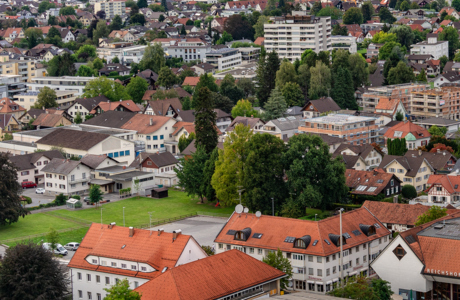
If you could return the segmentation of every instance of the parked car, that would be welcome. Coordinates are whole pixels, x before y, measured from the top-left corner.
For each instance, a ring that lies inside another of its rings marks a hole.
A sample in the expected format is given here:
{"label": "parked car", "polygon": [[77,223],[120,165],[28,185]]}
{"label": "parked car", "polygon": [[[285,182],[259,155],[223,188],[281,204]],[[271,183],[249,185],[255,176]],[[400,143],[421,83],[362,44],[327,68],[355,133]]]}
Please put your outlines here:
{"label": "parked car", "polygon": [[[61,244],[57,244],[56,247],[55,251],[54,249],[54,254],[64,255],[62,256],[64,256],[68,254],[68,252]],[[43,243],[43,247],[47,250],[51,251],[51,244],[49,243]]]}
{"label": "parked car", "polygon": [[45,193],[45,189],[43,188],[37,188],[35,192],[37,193],[35,194],[44,194]]}
{"label": "parked car", "polygon": [[31,181],[25,181],[21,183],[21,185],[23,189],[30,188],[36,188],[37,186],[37,184]]}
{"label": "parked car", "polygon": [[75,242],[72,242],[67,244],[63,247],[66,249],[70,251],[76,251],[78,248],[80,244]]}

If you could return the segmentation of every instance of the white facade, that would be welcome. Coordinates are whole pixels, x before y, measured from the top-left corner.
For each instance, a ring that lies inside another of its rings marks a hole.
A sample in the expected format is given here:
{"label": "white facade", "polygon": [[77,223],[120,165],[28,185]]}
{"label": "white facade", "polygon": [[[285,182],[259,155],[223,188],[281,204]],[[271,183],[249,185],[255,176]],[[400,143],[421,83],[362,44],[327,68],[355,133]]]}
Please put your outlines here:
{"label": "white facade", "polygon": [[357,48],[356,37],[352,36],[342,36],[338,35],[340,36],[331,36],[331,39],[332,49],[341,50],[347,50],[352,54],[357,53]]}
{"label": "white facade", "polygon": [[219,71],[220,71],[236,67],[242,64],[242,57],[240,52],[236,49],[226,49],[224,48],[207,53],[206,58],[207,63],[211,64],[217,67]]}
{"label": "white facade", "polygon": [[98,48],[97,51],[98,58],[105,59],[108,61],[112,61],[116,57],[119,59],[121,64],[128,65],[132,63],[139,63],[142,58],[145,51],[146,45],[142,45],[138,46],[134,46],[112,49],[114,48]]}
{"label": "white facade", "polygon": [[168,43],[162,43],[164,51],[172,57],[178,58],[182,58],[186,62],[197,60],[205,61],[207,53],[211,51],[211,46],[205,43],[201,39],[195,38],[190,39],[172,40]]}
{"label": "white facade", "polygon": [[75,95],[79,96],[84,93],[84,89],[89,81],[96,79],[95,77],[85,77],[65,76],[60,77],[35,77],[31,79],[31,81],[26,84],[29,90],[34,91],[38,91],[46,86],[54,90],[69,91],[75,91]]}
{"label": "white facade", "polygon": [[117,0],[109,0],[111,1],[100,2],[96,2],[94,5],[94,14],[98,14],[96,13],[100,11],[105,11],[107,19],[111,19],[117,15],[121,16],[125,14],[126,12],[126,8],[125,1]]}
{"label": "white facade", "polygon": [[[317,18],[308,16],[298,16],[289,18],[284,20],[276,18],[274,22],[268,24],[264,24],[265,39],[264,44],[267,52],[276,51],[281,59],[287,58],[290,62],[301,58],[301,54],[307,49],[311,49],[315,52],[328,51],[332,51],[331,40],[331,17],[321,17]],[[292,18],[304,18],[303,23],[297,22],[295,24]]]}
{"label": "white facade", "polygon": [[441,58],[440,57],[444,56],[448,57],[449,56],[448,47],[448,41],[439,41],[438,42],[436,38],[429,38],[428,41],[419,42],[419,43],[412,45],[412,49],[411,47],[410,52],[411,55],[422,54],[429,54],[433,55],[433,59],[437,60]]}
{"label": "white facade", "polygon": [[90,173],[91,169],[85,165],[79,163],[70,173],[66,175],[62,174],[52,173],[45,172],[45,178],[44,176],[46,194],[52,196],[60,194],[68,195],[79,194],[86,194],[89,190]]}

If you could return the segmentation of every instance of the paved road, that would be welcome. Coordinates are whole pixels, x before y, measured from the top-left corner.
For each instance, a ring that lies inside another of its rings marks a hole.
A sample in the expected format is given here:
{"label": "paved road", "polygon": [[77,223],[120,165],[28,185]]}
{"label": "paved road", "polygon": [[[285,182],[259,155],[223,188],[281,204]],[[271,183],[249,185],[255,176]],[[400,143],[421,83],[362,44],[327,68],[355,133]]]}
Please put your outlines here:
{"label": "paved road", "polygon": [[[48,196],[41,194],[36,194],[35,192],[36,188],[29,188],[27,189],[23,189],[23,191],[22,195],[29,197],[32,199],[32,204],[27,205],[30,207],[35,206],[39,206],[40,204],[44,204],[52,202],[55,198],[52,196]],[[37,186],[39,187],[37,188],[43,188],[45,184],[41,184]]]}
{"label": "paved road", "polygon": [[171,232],[175,230],[181,229],[182,233],[188,235],[192,235],[197,241],[201,245],[213,246],[215,238],[225,224],[227,220],[226,218],[219,218],[200,216],[190,218],[167,224],[160,225],[152,228],[152,230],[157,230],[163,228],[167,232]]}

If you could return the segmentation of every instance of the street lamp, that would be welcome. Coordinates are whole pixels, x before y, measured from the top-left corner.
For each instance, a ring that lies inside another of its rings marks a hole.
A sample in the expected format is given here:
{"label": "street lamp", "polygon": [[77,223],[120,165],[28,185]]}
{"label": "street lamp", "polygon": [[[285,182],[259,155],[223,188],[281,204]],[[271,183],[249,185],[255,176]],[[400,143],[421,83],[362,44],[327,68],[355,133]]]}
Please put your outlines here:
{"label": "street lamp", "polygon": [[339,239],[340,245],[340,282],[342,288],[343,286],[343,250],[342,231],[342,211],[345,209],[341,208],[339,209],[340,219],[340,235]]}
{"label": "street lamp", "polygon": [[125,212],[125,207],[123,207],[123,225],[125,228],[125,217],[124,210]]}
{"label": "street lamp", "polygon": [[271,200],[272,198],[272,216],[274,216],[274,199],[272,196]]}
{"label": "street lamp", "polygon": [[317,219],[317,214],[315,214],[315,221],[317,220],[316,217]]}

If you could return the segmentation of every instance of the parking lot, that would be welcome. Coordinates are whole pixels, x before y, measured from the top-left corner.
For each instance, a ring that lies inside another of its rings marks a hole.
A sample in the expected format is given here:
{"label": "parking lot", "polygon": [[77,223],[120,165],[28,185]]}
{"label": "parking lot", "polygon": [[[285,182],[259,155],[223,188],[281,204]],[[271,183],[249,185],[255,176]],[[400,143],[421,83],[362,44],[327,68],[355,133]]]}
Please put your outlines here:
{"label": "parking lot", "polygon": [[[32,200],[32,204],[27,205],[30,206],[37,206],[41,204],[51,203],[54,199],[54,197],[41,194],[35,194],[36,188],[29,188],[27,189],[23,189],[23,191],[22,195],[25,196],[30,197]],[[37,188],[44,188],[44,184],[40,184]]]}

